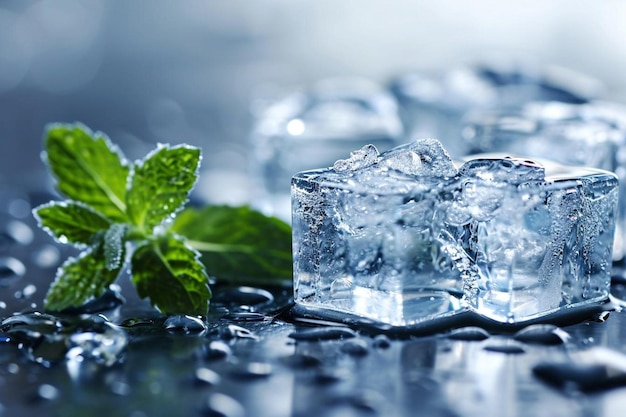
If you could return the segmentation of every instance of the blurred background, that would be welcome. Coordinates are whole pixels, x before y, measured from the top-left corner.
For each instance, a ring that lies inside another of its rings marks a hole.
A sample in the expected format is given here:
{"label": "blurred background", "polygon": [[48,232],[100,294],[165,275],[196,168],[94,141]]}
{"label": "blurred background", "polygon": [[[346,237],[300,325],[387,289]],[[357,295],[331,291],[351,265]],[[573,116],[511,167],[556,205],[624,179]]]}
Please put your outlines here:
{"label": "blurred background", "polygon": [[626,2],[615,0],[594,1],[574,0],[528,0],[522,3],[493,0],[456,1],[396,0],[293,1],[283,0],[180,1],[70,0],[1,0],[0,13],[0,185],[39,188],[45,168],[40,159],[42,135],[47,123],[79,121],[108,134],[131,160],[141,157],[159,142],[175,144],[184,142],[202,147],[204,156],[201,181],[195,192],[203,200],[217,203],[240,204],[249,200],[248,141],[253,115],[268,102],[292,89],[329,76],[363,76],[382,83],[411,70],[435,71],[492,57],[526,58],[537,63],[563,66],[600,80],[606,87],[605,98],[626,102],[626,24]]}

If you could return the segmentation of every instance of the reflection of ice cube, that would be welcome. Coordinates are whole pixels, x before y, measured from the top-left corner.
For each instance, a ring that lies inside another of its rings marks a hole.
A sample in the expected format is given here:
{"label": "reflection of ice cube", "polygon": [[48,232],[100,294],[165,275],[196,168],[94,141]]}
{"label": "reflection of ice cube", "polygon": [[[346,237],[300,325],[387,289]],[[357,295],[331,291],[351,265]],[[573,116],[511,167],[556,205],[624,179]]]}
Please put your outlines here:
{"label": "reflection of ice cube", "polygon": [[[577,105],[552,102],[546,103],[530,103],[518,110],[478,111],[468,114],[464,120],[463,137],[471,152],[508,152],[514,155],[523,155],[529,157],[547,157],[561,163],[599,168],[614,172],[621,178],[626,178],[626,108],[608,103],[592,103]],[[623,233],[626,228],[626,180],[620,183],[620,202],[616,236],[613,255],[615,260],[622,259],[626,251]]]}
{"label": "reflection of ice cube", "polygon": [[529,65],[514,64],[506,66],[484,65],[460,67],[434,74],[415,72],[400,76],[392,81],[390,89],[398,99],[406,136],[411,137],[435,137],[441,140],[453,157],[460,157],[466,153],[466,144],[460,138],[462,116],[469,111],[491,109],[518,109],[532,101],[555,101],[572,104],[585,103],[599,95],[601,87],[598,82],[584,75],[553,66],[542,68],[533,68]]}
{"label": "reflection of ice cube", "polygon": [[355,149],[371,143],[381,150],[389,149],[401,134],[402,127],[397,112],[397,104],[394,98],[380,86],[368,80],[359,78],[324,79],[305,91],[296,92],[266,108],[257,117],[250,137],[251,149],[251,172],[254,183],[252,202],[256,207],[269,214],[277,215],[286,220],[290,220],[290,205],[289,186],[292,175],[301,170],[332,166],[335,161]]}
{"label": "reflection of ice cube", "polygon": [[[327,169],[297,173],[292,180],[294,273],[295,299],[299,306],[355,314],[378,322],[404,327],[450,317],[469,309],[499,322],[520,322],[607,298],[613,234],[615,222],[617,178],[609,172],[593,169],[564,167],[551,163],[530,161],[490,155],[469,160],[458,169],[449,167],[449,175],[417,173],[403,164],[412,158],[403,159],[401,170],[385,166],[386,156],[405,153],[409,149],[440,149],[432,140],[422,140],[381,154],[377,162],[352,172]],[[415,152],[415,165],[422,168],[421,152]]]}

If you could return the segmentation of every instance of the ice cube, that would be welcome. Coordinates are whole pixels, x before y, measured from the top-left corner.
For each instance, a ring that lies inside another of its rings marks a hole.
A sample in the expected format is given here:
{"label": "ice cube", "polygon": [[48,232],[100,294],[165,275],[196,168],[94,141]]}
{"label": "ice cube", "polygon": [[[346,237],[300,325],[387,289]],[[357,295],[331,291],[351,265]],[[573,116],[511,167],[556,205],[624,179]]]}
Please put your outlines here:
{"label": "ice cube", "polygon": [[[329,319],[342,314],[397,328],[413,328],[469,313],[503,323],[518,323],[563,311],[573,312],[577,307],[606,300],[608,296],[612,242],[615,225],[617,179],[614,174],[599,169],[568,167],[549,162],[510,158],[503,155],[476,156],[465,162],[458,171],[433,140],[404,145],[380,155],[378,162],[354,171],[323,169],[298,173],[292,179],[293,221],[294,289],[297,306]],[[446,161],[441,170],[424,170],[424,154]],[[400,157],[400,169],[384,165]],[[403,164],[412,159],[420,161],[416,168]]]}
{"label": "ice cube", "polygon": [[[507,152],[512,155],[524,155],[532,158],[548,156],[554,160],[565,164],[594,167],[614,172],[621,178],[626,178],[626,108],[614,104],[594,102],[582,105],[576,105],[552,102],[533,102],[518,110],[479,111],[468,114],[464,121],[463,136],[471,153],[494,152]],[[623,231],[626,230],[626,181],[621,181],[620,186],[620,199],[613,254],[614,260],[622,260],[626,252],[626,244]]]}

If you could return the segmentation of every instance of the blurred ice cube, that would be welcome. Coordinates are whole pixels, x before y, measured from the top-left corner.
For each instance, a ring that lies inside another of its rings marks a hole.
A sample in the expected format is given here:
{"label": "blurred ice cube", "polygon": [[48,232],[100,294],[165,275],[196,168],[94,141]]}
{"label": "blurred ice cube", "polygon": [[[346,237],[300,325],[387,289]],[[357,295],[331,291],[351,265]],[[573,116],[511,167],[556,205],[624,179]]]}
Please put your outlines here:
{"label": "blurred ice cube", "polygon": [[464,156],[467,150],[466,145],[460,138],[461,120],[464,114],[473,110],[498,109],[518,109],[531,101],[555,101],[572,104],[582,104],[598,97],[602,90],[601,84],[589,77],[561,67],[551,66],[540,68],[517,63],[505,65],[483,64],[453,68],[443,72],[432,74],[416,72],[406,74],[393,79],[390,88],[399,101],[401,118],[405,127],[405,138],[424,137],[437,137],[454,158]]}
{"label": "blurred ice cube", "polygon": [[[603,170],[562,166],[551,162],[511,158],[504,155],[484,155],[468,160],[457,170],[441,146],[431,138],[398,147],[380,155],[376,162],[356,170],[322,169],[298,173],[292,178],[294,277],[295,302],[301,307],[332,316],[338,312],[401,328],[416,326],[452,317],[469,310],[498,322],[518,323],[563,311],[574,312],[576,307],[603,301],[608,297],[612,244],[615,222],[618,183],[615,175]],[[438,169],[425,170],[434,160]]]}
{"label": "blurred ice cube", "polygon": [[252,204],[266,213],[275,215],[290,221],[290,197],[289,186],[292,175],[301,170],[332,166],[334,162],[351,151],[370,143],[380,150],[386,150],[393,146],[401,135],[402,130],[395,98],[379,85],[367,79],[359,78],[333,78],[322,80],[307,90],[295,92],[267,107],[258,115],[251,136],[251,173],[254,184]]}

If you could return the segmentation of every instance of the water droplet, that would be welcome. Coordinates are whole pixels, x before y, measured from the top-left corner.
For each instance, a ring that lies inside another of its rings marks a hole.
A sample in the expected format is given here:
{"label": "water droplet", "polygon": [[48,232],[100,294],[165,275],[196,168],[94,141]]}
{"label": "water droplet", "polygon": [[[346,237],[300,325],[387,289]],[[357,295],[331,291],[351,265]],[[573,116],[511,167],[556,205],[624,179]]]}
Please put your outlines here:
{"label": "water droplet", "polygon": [[354,338],[357,334],[355,331],[347,327],[340,327],[324,327],[304,329],[300,329],[291,333],[287,336],[293,339],[303,341],[311,341],[324,340],[341,339]]}
{"label": "water droplet", "polygon": [[382,349],[386,349],[390,347],[391,346],[391,342],[388,336],[384,335],[385,334],[381,334],[376,336],[375,335],[373,342],[373,346],[376,348]]}
{"label": "water droplet", "polygon": [[57,363],[61,362],[65,357],[67,351],[66,338],[59,335],[50,336],[42,337],[39,342],[27,348],[27,355],[30,360],[43,366],[48,368]]}
{"label": "water droplet", "polygon": [[17,279],[22,277],[26,273],[26,268],[22,262],[15,258],[11,257],[0,257],[0,287],[7,286]]}
{"label": "water droplet", "polygon": [[348,354],[352,356],[364,356],[369,353],[369,349],[366,340],[362,339],[350,339],[346,341],[341,345],[341,351]]}
{"label": "water droplet", "polygon": [[479,327],[471,326],[462,328],[456,329],[450,332],[447,336],[450,339],[456,340],[471,341],[481,341],[489,338],[490,334],[486,330]]}
{"label": "water droplet", "polygon": [[128,337],[125,332],[118,327],[109,323],[105,323],[106,327],[105,331],[101,333],[90,331],[72,334],[68,339],[68,343],[70,348],[66,356],[70,360],[76,360],[81,361],[86,360],[90,360],[102,365],[111,366],[119,360],[128,343]]}
{"label": "water droplet", "polygon": [[232,339],[238,338],[251,339],[257,340],[258,336],[251,331],[243,327],[231,324],[227,326],[219,328],[219,333],[222,338],[227,340]]}
{"label": "water droplet", "polygon": [[204,357],[209,360],[215,360],[224,358],[230,356],[232,353],[231,349],[228,345],[223,342],[219,341],[211,341],[208,345],[204,347]]}
{"label": "water droplet", "polygon": [[43,400],[51,401],[56,400],[59,396],[59,390],[55,387],[53,385],[47,384],[43,384],[38,387],[37,392],[38,397]]}
{"label": "water droplet", "polygon": [[52,245],[45,245],[32,252],[31,259],[34,264],[40,268],[51,268],[55,267],[59,264],[60,258],[60,254],[59,249]]}
{"label": "water droplet", "polygon": [[8,364],[7,365],[7,372],[14,375],[18,373],[19,373],[20,369],[19,365],[15,363],[10,363]]}
{"label": "water droplet", "polygon": [[347,380],[350,376],[349,372],[345,369],[334,367],[322,367],[315,373],[314,377],[314,381],[319,384],[323,385],[335,383],[341,381]]}
{"label": "water droplet", "polygon": [[244,407],[237,401],[231,397],[220,393],[212,393],[207,401],[205,409],[203,410],[203,415],[219,417],[245,417],[246,413]]}
{"label": "water droplet", "polygon": [[601,323],[606,322],[608,319],[610,315],[610,311],[602,311],[591,318],[591,320]]}
{"label": "water droplet", "polygon": [[144,317],[132,317],[122,321],[119,326],[126,328],[143,327],[154,328],[157,326],[157,322],[154,318]]}
{"label": "water droplet", "polygon": [[365,391],[347,395],[338,395],[327,400],[327,405],[331,407],[330,413],[325,413],[324,415],[338,416],[349,415],[353,415],[356,410],[359,415],[378,415],[380,410],[385,402],[385,398],[381,398],[381,395],[372,391]]}
{"label": "water droplet", "polygon": [[207,368],[202,367],[197,369],[194,374],[194,380],[197,385],[209,386],[213,386],[219,384],[221,380],[219,374],[212,370]]}
{"label": "water droplet", "polygon": [[20,198],[16,198],[12,200],[8,203],[7,211],[10,215],[16,218],[25,218],[31,214],[31,206],[27,199]]}
{"label": "water droplet", "polygon": [[171,333],[194,334],[196,335],[206,333],[207,327],[203,320],[197,317],[186,315],[175,315],[167,318],[164,323],[164,326],[167,331]]}
{"label": "water droplet", "polygon": [[546,362],[540,363],[533,368],[533,374],[548,383],[566,390],[576,389],[585,392],[603,390],[626,385],[626,355],[620,352],[606,348],[593,348],[577,352],[567,362]]}
{"label": "water droplet", "polygon": [[117,380],[113,381],[109,384],[109,388],[112,393],[121,396],[127,396],[131,393],[131,388],[129,384],[125,382]]}
{"label": "water droplet", "polygon": [[273,371],[272,364],[265,362],[251,362],[242,364],[235,366],[232,372],[233,375],[240,378],[247,379],[265,378],[270,376]]}
{"label": "water droplet", "polygon": [[20,244],[25,246],[30,244],[33,240],[34,236],[33,230],[25,223],[21,221],[17,220],[13,220],[7,223],[5,232],[15,243]]}
{"label": "water droplet", "polygon": [[269,319],[268,317],[260,313],[248,312],[234,312],[225,315],[221,317],[223,319],[238,322],[245,322],[264,321]]}
{"label": "water droplet", "polygon": [[295,368],[310,368],[319,366],[322,364],[322,360],[314,356],[309,355],[305,354],[296,353],[296,354],[288,356],[284,358],[286,363]]}
{"label": "water droplet", "polygon": [[487,351],[502,353],[507,354],[520,354],[525,353],[525,349],[517,344],[505,343],[499,344],[489,344],[483,348]]}
{"label": "water droplet", "polygon": [[21,291],[22,295],[23,298],[27,299],[31,297],[36,293],[37,289],[37,288],[35,285],[31,284],[29,284]]}
{"label": "water droplet", "polygon": [[525,327],[514,334],[514,339],[518,341],[530,344],[553,345],[558,345],[566,343],[571,337],[569,334],[562,329],[554,325],[546,324],[536,324]]}
{"label": "water droplet", "polygon": [[42,334],[54,334],[60,331],[62,327],[61,322],[54,316],[37,312],[18,314],[4,319],[0,324],[0,329],[6,333],[12,338],[22,342],[36,340],[42,337]]}

